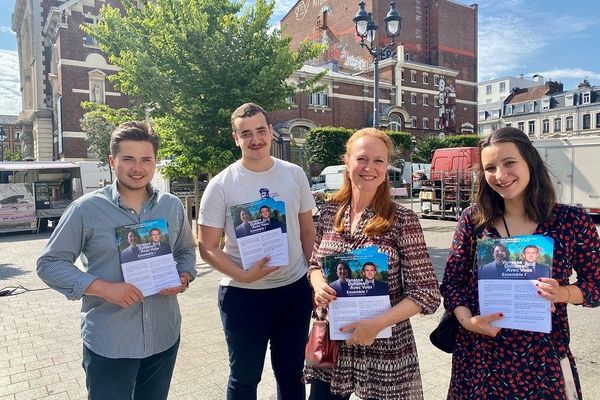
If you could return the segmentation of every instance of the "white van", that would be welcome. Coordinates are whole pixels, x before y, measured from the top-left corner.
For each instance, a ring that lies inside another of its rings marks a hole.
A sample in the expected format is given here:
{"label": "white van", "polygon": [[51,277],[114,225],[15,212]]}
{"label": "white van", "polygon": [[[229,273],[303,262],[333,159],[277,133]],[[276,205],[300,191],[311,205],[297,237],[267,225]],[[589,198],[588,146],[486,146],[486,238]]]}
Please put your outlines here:
{"label": "white van", "polygon": [[112,183],[110,168],[108,165],[102,165],[100,161],[76,161],[75,163],[80,167],[81,179],[82,193],[85,194],[96,190]]}
{"label": "white van", "polygon": [[[342,185],[344,177],[343,175],[346,168],[344,164],[340,165],[329,166],[323,169],[323,170],[315,182],[311,187],[311,191],[314,193],[323,193],[334,192],[340,189]],[[391,166],[388,166],[388,175],[390,182],[392,188],[398,188],[402,186],[403,170],[399,168]]]}

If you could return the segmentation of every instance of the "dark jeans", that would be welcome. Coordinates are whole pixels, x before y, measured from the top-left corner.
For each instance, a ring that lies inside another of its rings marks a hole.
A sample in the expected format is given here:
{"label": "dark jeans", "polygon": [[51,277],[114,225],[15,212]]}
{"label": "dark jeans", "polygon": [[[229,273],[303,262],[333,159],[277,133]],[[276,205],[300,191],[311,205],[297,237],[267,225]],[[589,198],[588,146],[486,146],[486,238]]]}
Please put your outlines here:
{"label": "dark jeans", "polygon": [[270,341],[271,363],[277,383],[277,399],[282,400],[305,400],[305,385],[301,382],[304,359],[304,348],[307,340],[309,323],[312,306],[311,302],[312,292],[305,276],[293,283],[279,288],[254,290],[223,286],[219,288],[218,302],[229,353],[230,374],[227,391],[227,400],[255,400],[257,396],[257,387],[261,378],[267,346]]}
{"label": "dark jeans", "polygon": [[314,379],[310,382],[311,384],[309,400],[350,400],[350,395],[342,396],[344,395],[335,395],[331,393],[330,388],[330,384],[320,380]]}
{"label": "dark jeans", "polygon": [[142,359],[130,359],[126,358],[116,359],[107,358],[94,353],[84,345],[82,365],[86,374],[86,383],[89,400],[103,400],[107,399],[116,400],[126,399],[147,400],[162,400],[167,399],[172,375],[180,341],[178,340],[174,345],[165,351]]}

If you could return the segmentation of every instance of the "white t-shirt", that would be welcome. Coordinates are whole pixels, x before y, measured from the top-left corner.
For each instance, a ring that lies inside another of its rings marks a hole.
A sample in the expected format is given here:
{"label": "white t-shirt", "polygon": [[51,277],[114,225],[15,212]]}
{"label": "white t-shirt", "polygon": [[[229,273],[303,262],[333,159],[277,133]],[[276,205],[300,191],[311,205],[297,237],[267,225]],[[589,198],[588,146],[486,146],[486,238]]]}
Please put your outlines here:
{"label": "white t-shirt", "polygon": [[241,268],[241,260],[231,213],[231,207],[259,200],[266,195],[277,201],[285,202],[287,238],[290,264],[285,266],[261,279],[251,283],[240,283],[225,275],[221,280],[221,285],[255,289],[265,289],[285,286],[298,280],[307,270],[307,262],[303,254],[298,214],[310,211],[315,205],[306,176],[301,168],[294,164],[274,158],[274,166],[265,172],[250,171],[238,161],[232,164],[210,180],[201,200],[198,223],[210,227],[225,229],[225,243],[224,252]]}

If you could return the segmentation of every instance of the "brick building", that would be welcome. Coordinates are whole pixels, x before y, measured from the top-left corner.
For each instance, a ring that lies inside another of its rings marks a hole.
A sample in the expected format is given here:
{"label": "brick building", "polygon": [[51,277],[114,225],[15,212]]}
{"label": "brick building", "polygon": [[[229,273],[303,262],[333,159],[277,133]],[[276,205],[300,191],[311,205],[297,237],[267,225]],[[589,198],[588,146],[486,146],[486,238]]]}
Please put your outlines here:
{"label": "brick building", "polygon": [[[447,123],[446,133],[469,133],[475,130],[477,107],[477,5],[465,6],[449,0],[412,0],[399,2],[397,8],[402,18],[402,29],[396,41],[401,44],[380,63],[380,110],[382,127],[404,130],[421,137],[439,133],[444,122],[440,119],[439,96],[442,91],[447,112],[444,116]],[[296,47],[305,39],[322,43],[328,48],[314,65],[327,65],[333,72],[328,74],[328,104],[320,104],[320,115],[310,103],[310,95],[303,99],[295,98],[295,107],[274,114],[274,120],[285,126],[297,119],[308,119],[316,126],[331,124],[352,128],[358,128],[370,125],[372,118],[373,69],[371,55],[360,47],[353,20],[358,8],[357,4],[342,0],[299,0],[284,17],[281,22],[283,33],[292,37],[291,47]],[[379,26],[378,35],[380,45],[385,46],[389,41],[384,32],[385,24],[383,20],[389,9],[389,1],[368,0],[366,6]],[[344,79],[344,84],[336,83]]]}
{"label": "brick building", "polygon": [[117,0],[16,0],[12,21],[12,29],[16,32],[19,58],[23,110],[19,116],[19,122],[22,126],[22,156],[38,160],[51,160],[62,159],[77,160],[86,159],[95,156],[89,153],[85,134],[81,129],[79,121],[84,116],[80,105],[83,100],[107,104],[115,108],[128,106],[128,98],[117,91],[106,78],[118,69],[108,63],[107,59],[93,39],[85,35],[79,26],[96,22],[102,5],[120,6]]}
{"label": "brick building", "polygon": [[20,139],[21,131],[21,127],[17,122],[17,116],[11,115],[0,115],[0,145],[3,149],[0,149],[0,161],[5,161],[8,152],[17,153],[21,153],[21,143]]}

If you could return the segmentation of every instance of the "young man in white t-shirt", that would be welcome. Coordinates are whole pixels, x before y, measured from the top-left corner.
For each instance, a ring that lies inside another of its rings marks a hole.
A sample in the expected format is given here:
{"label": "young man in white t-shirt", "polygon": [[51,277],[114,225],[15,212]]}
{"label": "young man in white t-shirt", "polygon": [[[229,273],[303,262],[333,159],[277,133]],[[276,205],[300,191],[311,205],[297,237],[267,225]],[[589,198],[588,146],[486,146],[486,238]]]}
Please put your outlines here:
{"label": "young man in white t-shirt", "polygon": [[[301,381],[304,358],[304,347],[307,339],[311,308],[311,292],[306,273],[315,238],[312,210],[315,204],[304,172],[297,166],[270,156],[273,129],[264,110],[256,104],[246,103],[235,110],[232,116],[233,139],[242,152],[242,158],[229,166],[210,181],[202,197],[199,215],[199,247],[202,258],[217,270],[224,274],[219,287],[219,308],[229,352],[230,374],[227,392],[227,400],[251,400],[257,398],[257,386],[261,377],[267,346],[270,341],[271,361],[278,388],[278,400],[305,400],[305,387]],[[265,257],[245,271],[242,265],[231,207],[266,199],[285,203],[285,221],[289,260],[289,265],[268,265],[269,258]],[[225,231],[225,246],[221,250],[220,239]]]}

